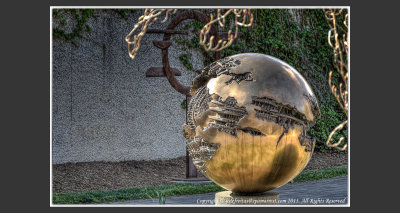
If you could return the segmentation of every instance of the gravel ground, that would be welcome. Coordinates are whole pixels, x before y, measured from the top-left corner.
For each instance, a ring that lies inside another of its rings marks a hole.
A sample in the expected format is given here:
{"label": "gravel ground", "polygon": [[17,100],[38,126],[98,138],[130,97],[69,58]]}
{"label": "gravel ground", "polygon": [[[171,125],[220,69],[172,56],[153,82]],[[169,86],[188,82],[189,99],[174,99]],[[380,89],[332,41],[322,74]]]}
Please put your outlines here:
{"label": "gravel ground", "polygon": [[[167,184],[169,184],[172,178],[180,178],[185,177],[185,157],[182,157],[164,161],[137,161],[115,162],[99,162],[77,163],[70,163],[53,165],[53,193],[79,192],[93,190],[109,190]],[[348,157],[347,153],[324,153],[314,152],[312,157],[309,163],[305,169],[310,170],[328,168],[343,165],[347,165],[348,161]]]}

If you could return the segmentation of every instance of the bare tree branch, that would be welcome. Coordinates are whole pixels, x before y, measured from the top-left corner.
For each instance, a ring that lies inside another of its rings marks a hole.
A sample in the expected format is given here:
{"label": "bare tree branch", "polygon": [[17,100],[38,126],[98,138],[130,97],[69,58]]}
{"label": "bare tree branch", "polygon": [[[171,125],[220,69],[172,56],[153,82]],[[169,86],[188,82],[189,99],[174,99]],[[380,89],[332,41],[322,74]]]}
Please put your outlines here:
{"label": "bare tree branch", "polygon": [[[334,96],[339,105],[342,109],[348,118],[348,59],[347,61],[349,44],[348,37],[348,13],[344,15],[344,20],[343,24],[345,27],[340,29],[344,31],[342,36],[339,36],[339,27],[337,24],[337,17],[343,15],[344,9],[324,9],[325,15],[328,20],[329,25],[331,29],[328,32],[328,42],[334,53],[334,64],[335,70],[329,72],[329,85]],[[327,146],[336,148],[342,151],[347,149],[347,143],[341,146],[341,144],[345,137],[341,137],[337,142],[333,142],[333,136],[343,129],[348,122],[346,120],[336,127],[330,134],[326,142]],[[332,78],[334,72],[338,73],[340,78],[338,81],[338,86],[333,83]]]}
{"label": "bare tree branch", "polygon": [[[210,14],[210,22],[206,24],[203,28],[200,33],[200,44],[204,47],[206,51],[220,51],[230,46],[235,39],[237,38],[238,34],[238,27],[250,27],[252,24],[254,18],[252,13],[251,13],[250,9],[229,9],[223,16],[221,13],[221,9],[217,9],[217,16],[216,20],[212,14]],[[128,44],[128,48],[129,56],[134,59],[140,47],[142,38],[145,34],[148,27],[156,21],[158,20],[159,16],[165,15],[164,19],[159,23],[163,23],[168,20],[169,15],[176,13],[178,9],[145,9],[144,15],[140,17],[131,32],[127,35],[125,39]],[[231,30],[229,30],[228,35],[228,41],[219,40],[215,46],[213,46],[215,37],[209,35],[212,26],[216,21],[222,27],[224,27],[226,23],[226,18],[229,14],[233,14],[234,16],[235,33],[233,35]],[[136,31],[139,29],[140,27],[140,31]]]}
{"label": "bare tree branch", "polygon": [[[162,15],[162,14],[166,14],[165,15],[164,19],[159,23],[163,23],[168,20],[168,18],[169,14],[173,14],[176,13],[177,9],[145,9],[144,15],[140,16],[137,23],[134,26],[134,27],[131,32],[127,35],[125,39],[128,44],[128,48],[129,56],[133,59],[134,59],[140,46],[140,43],[142,38],[145,34],[148,27],[158,20],[158,17]],[[135,35],[134,33],[135,33],[138,28],[141,28],[139,33]]]}
{"label": "bare tree branch", "polygon": [[[230,46],[237,37],[238,35],[238,26],[245,27],[249,27],[253,24],[254,17],[250,10],[251,9],[230,9],[224,13],[224,15],[221,14],[221,9],[217,9],[217,17],[215,20],[213,14],[210,14],[210,22],[205,25],[202,29],[200,33],[200,43],[206,51],[220,51]],[[214,36],[209,36],[209,33],[213,24],[217,22],[223,28],[226,24],[226,17],[231,14],[232,12],[234,16],[235,33],[233,35],[232,30],[228,30],[228,40],[226,41],[220,39],[214,47]],[[245,21],[248,19],[248,22]]]}

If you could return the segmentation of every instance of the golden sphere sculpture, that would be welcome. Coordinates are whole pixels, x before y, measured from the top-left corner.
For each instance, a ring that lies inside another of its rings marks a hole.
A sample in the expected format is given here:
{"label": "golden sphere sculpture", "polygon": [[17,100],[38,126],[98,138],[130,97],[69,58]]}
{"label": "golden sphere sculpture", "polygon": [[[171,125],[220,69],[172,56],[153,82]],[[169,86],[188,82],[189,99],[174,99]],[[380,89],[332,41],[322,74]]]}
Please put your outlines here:
{"label": "golden sphere sculpture", "polygon": [[311,127],[320,116],[320,110],[315,96],[311,88],[302,76],[293,67],[278,59],[264,54],[246,53],[231,56],[215,62],[204,68],[200,75],[193,80],[191,90],[192,97],[187,110],[187,122],[183,128],[189,153],[197,169],[214,182],[224,188],[238,194],[249,194],[260,193],[280,187],[294,178],[304,169],[311,157],[316,142],[306,135],[307,130]]}

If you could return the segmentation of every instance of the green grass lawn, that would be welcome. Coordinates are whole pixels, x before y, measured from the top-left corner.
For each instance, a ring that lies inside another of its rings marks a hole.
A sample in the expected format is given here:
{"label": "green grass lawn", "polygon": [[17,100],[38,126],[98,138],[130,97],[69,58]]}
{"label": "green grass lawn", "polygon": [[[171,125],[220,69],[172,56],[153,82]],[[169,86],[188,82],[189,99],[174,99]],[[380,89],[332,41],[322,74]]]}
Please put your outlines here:
{"label": "green grass lawn", "polygon": [[[134,188],[117,190],[103,191],[90,191],[78,193],[63,193],[53,194],[53,204],[70,204],[93,203],[99,203],[121,201],[139,199],[149,199],[147,198],[157,199],[161,202],[163,202],[165,197],[183,195],[189,195],[223,191],[224,189],[213,183],[209,184],[203,184],[199,185],[189,184],[176,184],[155,186],[139,188]],[[294,179],[294,182],[300,182],[317,180],[321,179],[347,175],[348,171],[347,165],[333,168],[318,170],[308,170],[304,171]]]}

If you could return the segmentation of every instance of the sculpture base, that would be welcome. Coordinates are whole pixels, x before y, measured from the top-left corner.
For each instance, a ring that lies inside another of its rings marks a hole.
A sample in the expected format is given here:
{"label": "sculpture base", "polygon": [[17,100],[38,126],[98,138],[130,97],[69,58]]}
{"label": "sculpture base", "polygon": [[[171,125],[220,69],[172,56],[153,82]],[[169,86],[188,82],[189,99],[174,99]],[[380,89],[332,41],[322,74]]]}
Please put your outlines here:
{"label": "sculpture base", "polygon": [[224,192],[219,192],[215,194],[215,205],[277,205],[279,201],[279,193],[275,192],[267,192],[258,194],[250,195],[241,195],[233,193],[230,191],[222,191]]}

